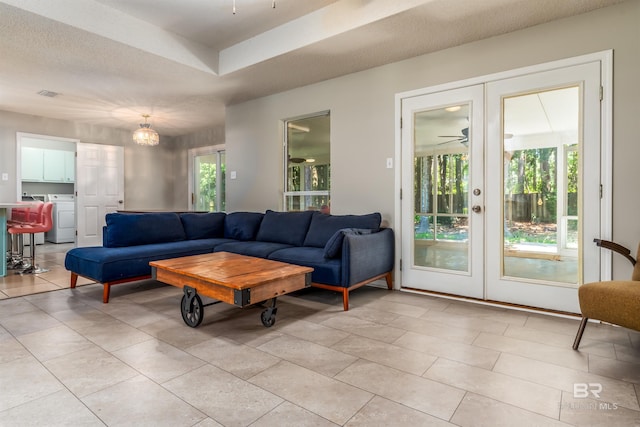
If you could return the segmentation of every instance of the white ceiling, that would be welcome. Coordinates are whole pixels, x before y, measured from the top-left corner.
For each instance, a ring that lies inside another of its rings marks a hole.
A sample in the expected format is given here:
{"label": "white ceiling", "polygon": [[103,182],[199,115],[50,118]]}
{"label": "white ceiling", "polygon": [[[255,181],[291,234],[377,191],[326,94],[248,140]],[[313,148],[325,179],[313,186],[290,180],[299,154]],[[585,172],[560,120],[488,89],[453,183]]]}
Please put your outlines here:
{"label": "white ceiling", "polygon": [[[128,129],[136,128],[143,114],[150,114],[152,126],[162,135],[182,135],[224,123],[225,106],[373,67],[615,4],[621,0],[276,0],[275,10],[271,0],[236,0],[236,15],[232,9],[232,0],[0,0],[0,109],[91,124]],[[36,94],[43,89],[60,93],[53,99]]]}

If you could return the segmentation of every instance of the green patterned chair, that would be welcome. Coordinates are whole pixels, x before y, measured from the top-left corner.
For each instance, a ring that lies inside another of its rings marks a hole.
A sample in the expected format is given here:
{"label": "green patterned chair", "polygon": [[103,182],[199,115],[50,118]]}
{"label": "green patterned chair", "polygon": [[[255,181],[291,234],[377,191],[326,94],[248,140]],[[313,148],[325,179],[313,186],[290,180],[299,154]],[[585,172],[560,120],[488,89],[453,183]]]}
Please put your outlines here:
{"label": "green patterned chair", "polygon": [[630,261],[634,267],[631,280],[618,280],[589,283],[580,286],[578,294],[582,318],[572,349],[577,350],[587,323],[588,319],[595,319],[627,328],[640,331],[640,263],[635,262],[640,256],[640,245],[635,259],[631,256],[631,252],[628,248],[606,240],[595,239],[594,242],[599,246],[613,251],[622,255]]}

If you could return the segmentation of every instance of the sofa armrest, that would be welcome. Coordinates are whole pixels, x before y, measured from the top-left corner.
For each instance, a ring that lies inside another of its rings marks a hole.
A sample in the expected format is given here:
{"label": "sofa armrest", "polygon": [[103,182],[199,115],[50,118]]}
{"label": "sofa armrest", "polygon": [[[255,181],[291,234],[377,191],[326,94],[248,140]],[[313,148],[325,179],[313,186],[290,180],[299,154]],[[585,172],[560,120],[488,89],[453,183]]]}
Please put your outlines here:
{"label": "sofa armrest", "polygon": [[387,228],[375,233],[359,235],[355,234],[345,234],[342,249],[342,286],[347,287],[393,270],[395,241],[393,229]]}

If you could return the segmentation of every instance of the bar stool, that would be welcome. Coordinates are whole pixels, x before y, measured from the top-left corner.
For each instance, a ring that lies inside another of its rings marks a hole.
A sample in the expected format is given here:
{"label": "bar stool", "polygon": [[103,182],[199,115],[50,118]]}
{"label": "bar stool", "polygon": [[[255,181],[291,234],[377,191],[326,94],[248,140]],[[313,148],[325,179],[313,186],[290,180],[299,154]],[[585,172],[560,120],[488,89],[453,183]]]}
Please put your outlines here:
{"label": "bar stool", "polygon": [[30,240],[30,266],[17,272],[20,274],[34,274],[47,272],[48,270],[37,266],[36,261],[36,253],[35,234],[37,233],[49,231],[52,227],[52,217],[53,203],[47,202],[42,205],[41,215],[39,217],[38,222],[29,223],[9,228],[9,232],[13,234],[29,234]]}
{"label": "bar stool", "polygon": [[7,223],[7,228],[8,246],[10,249],[7,254],[7,268],[12,270],[23,269],[29,266],[25,263],[23,254],[24,248],[24,242],[23,235],[27,232],[19,232],[22,226],[39,222],[42,214],[44,203],[40,202],[35,204],[33,203],[24,204],[28,206],[17,208],[12,208],[11,215]]}

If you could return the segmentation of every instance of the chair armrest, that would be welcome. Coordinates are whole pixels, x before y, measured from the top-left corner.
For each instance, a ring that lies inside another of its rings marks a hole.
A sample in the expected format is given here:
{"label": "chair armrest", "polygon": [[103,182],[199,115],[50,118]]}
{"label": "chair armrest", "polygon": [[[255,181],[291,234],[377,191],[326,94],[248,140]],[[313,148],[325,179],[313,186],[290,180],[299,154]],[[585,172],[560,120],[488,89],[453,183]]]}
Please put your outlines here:
{"label": "chair armrest", "polygon": [[359,235],[351,234],[345,234],[342,249],[342,286],[348,287],[352,285],[382,274],[392,271],[394,264],[394,255],[395,239],[393,230],[389,228],[385,228],[376,233]]}
{"label": "chair armrest", "polygon": [[636,259],[632,257],[630,249],[616,243],[610,241],[599,239],[593,239],[597,246],[605,248],[613,251],[620,254],[626,258],[635,266],[636,262]]}

